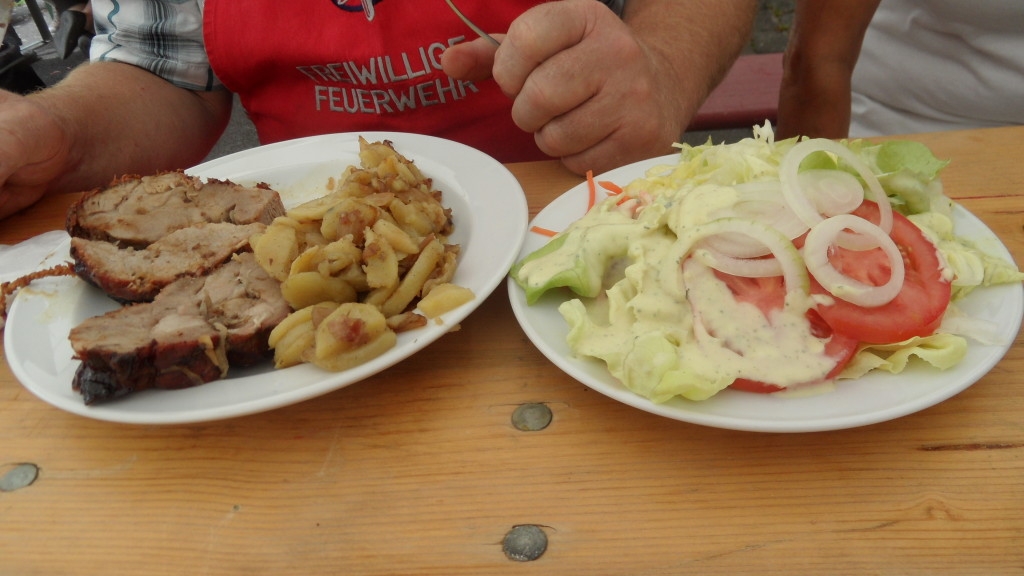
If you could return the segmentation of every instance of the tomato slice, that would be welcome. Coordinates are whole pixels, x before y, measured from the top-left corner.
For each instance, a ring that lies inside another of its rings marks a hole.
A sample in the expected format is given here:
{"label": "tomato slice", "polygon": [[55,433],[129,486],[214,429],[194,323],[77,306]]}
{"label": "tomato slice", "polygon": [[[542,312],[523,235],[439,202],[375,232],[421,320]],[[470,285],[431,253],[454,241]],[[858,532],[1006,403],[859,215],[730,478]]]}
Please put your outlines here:
{"label": "tomato slice", "polygon": [[[856,339],[834,331],[816,311],[812,310],[808,312],[812,334],[819,338],[828,338],[825,347],[825,354],[837,362],[833,368],[821,381],[831,380],[843,370],[855,353],[859,344]],[[749,392],[762,393],[771,393],[786,389],[786,387],[755,380],[740,378],[734,381],[730,388]],[[813,384],[817,382],[808,382],[807,384]]]}
{"label": "tomato slice", "polygon": [[[755,278],[739,277],[716,271],[716,276],[725,282],[737,301],[747,302],[755,305],[766,317],[770,311],[782,308],[785,296],[785,285],[782,277]],[[815,337],[827,340],[824,353],[835,361],[835,365],[822,381],[831,379],[842,370],[853,356],[859,343],[857,339],[837,332],[828,324],[816,310],[810,310],[807,314],[812,333]],[[769,382],[740,378],[732,382],[731,388],[748,392],[763,393],[776,392],[787,388]],[[806,382],[811,385],[816,382]]]}
{"label": "tomato slice", "polygon": [[[825,322],[837,332],[866,343],[896,343],[915,336],[925,336],[934,333],[950,301],[951,284],[942,277],[941,263],[936,248],[924,235],[919,228],[900,214],[893,212],[893,227],[890,235],[902,253],[906,271],[904,286],[895,299],[884,305],[876,307],[861,307],[837,298],[834,304],[820,306],[819,311]],[[830,251],[829,259],[833,266],[844,274],[867,284],[880,285],[888,281],[891,266],[882,250],[852,251],[836,247]],[[874,222],[878,221],[878,207],[874,202],[866,201],[853,214]],[[819,294],[828,293],[812,277],[812,291]]]}

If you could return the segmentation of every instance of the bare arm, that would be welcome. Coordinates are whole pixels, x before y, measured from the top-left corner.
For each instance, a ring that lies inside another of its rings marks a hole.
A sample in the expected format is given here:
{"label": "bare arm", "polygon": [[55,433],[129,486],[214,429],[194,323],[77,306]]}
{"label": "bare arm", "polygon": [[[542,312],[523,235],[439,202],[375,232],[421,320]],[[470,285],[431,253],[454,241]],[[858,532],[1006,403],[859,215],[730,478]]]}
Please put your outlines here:
{"label": "bare arm", "polygon": [[859,55],[865,32],[880,0],[797,0],[794,23],[784,58],[784,69],[779,101],[777,135],[782,138],[800,135],[815,137],[844,138],[848,136],[850,120],[851,90],[851,77]]}
{"label": "bare arm", "polygon": [[6,93],[0,94],[0,219],[31,204],[47,193],[85,190],[109,183],[115,176],[134,173],[141,174],[186,167],[200,161],[214,145],[230,117],[231,95],[225,91],[195,92],[176,87],[146,71],[127,64],[99,62],[79,66],[59,84],[27,97]]}
{"label": "bare arm", "polygon": [[754,15],[757,8],[757,0],[627,0],[623,18],[653,58],[661,61],[663,67],[658,71],[675,80],[676,103],[683,105],[684,129],[712,90],[723,79],[750,38]]}
{"label": "bare arm", "polygon": [[566,0],[538,5],[513,22],[497,51],[482,40],[451,47],[442,59],[447,74],[475,80],[491,74],[513,102],[512,117],[521,129],[534,133],[539,147],[577,173],[605,170],[634,161],[670,152],[703,101],[727,71],[749,38],[756,0],[629,0],[621,20],[602,4],[591,0]]}

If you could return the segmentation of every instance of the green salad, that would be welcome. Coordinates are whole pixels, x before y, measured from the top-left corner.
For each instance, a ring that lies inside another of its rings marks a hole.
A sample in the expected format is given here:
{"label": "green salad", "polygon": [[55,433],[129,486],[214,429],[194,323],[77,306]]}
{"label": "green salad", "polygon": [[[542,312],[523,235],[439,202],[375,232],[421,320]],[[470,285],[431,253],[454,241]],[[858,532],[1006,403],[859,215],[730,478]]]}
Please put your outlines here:
{"label": "green salad", "polygon": [[582,217],[513,267],[511,274],[531,304],[551,290],[567,295],[558,308],[568,326],[567,342],[576,355],[598,359],[629,389],[658,403],[676,397],[702,401],[729,387],[752,392],[776,392],[843,378],[855,378],[873,370],[902,371],[913,356],[944,370],[964,358],[968,337],[983,341],[986,328],[957,314],[956,301],[979,287],[1024,280],[1013,263],[991,255],[955,233],[952,201],[943,194],[940,173],[947,162],[937,159],[925,145],[910,141],[867,142],[814,139],[775,140],[770,125],[755,128],[753,137],[731,144],[681,145],[677,162],[651,167],[643,177],[627,183],[603,183],[611,192]]}

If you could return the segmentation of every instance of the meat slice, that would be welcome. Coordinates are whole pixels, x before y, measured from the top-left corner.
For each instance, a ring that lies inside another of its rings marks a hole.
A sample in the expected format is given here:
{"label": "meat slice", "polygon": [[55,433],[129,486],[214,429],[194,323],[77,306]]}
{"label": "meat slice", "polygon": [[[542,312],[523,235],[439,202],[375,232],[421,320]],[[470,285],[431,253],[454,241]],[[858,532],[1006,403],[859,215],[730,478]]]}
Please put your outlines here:
{"label": "meat slice", "polygon": [[88,192],[70,208],[65,226],[71,236],[110,241],[126,246],[144,247],[176,230],[204,222],[229,222],[237,224],[260,222],[267,224],[285,211],[278,193],[262,185],[255,187],[244,187],[229,181],[213,180],[206,181],[180,172],[169,172],[142,177],[123,177],[106,188]]}
{"label": "meat slice", "polygon": [[82,361],[73,379],[73,389],[81,394],[86,404],[93,404],[147,388],[178,389],[199,385],[223,377],[231,366],[248,366],[263,360],[271,354],[267,343],[270,331],[291,312],[280,292],[280,284],[260,267],[251,253],[241,253],[206,276],[181,278],[165,287],[152,302],[131,305],[86,320],[71,330],[69,337],[76,358]]}
{"label": "meat slice", "polygon": [[70,252],[75,264],[75,271],[81,278],[98,287],[112,298],[121,302],[140,302],[152,300],[163,287],[183,276],[201,276],[225,262],[236,252],[249,251],[249,240],[252,235],[264,231],[267,225],[259,222],[243,225],[220,223],[202,223],[174,231],[144,248],[120,247],[110,242],[72,237]]}

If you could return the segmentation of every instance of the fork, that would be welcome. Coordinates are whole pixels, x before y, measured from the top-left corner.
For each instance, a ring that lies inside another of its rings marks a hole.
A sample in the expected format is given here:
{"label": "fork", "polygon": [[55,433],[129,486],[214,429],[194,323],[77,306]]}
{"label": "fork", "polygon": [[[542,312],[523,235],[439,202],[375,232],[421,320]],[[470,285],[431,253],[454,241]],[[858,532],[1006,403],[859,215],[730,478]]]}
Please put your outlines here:
{"label": "fork", "polygon": [[484,38],[488,40],[496,46],[500,46],[500,43],[474,23],[459,10],[454,4],[452,0],[445,0],[445,1],[454,14],[474,32],[482,38]]}

